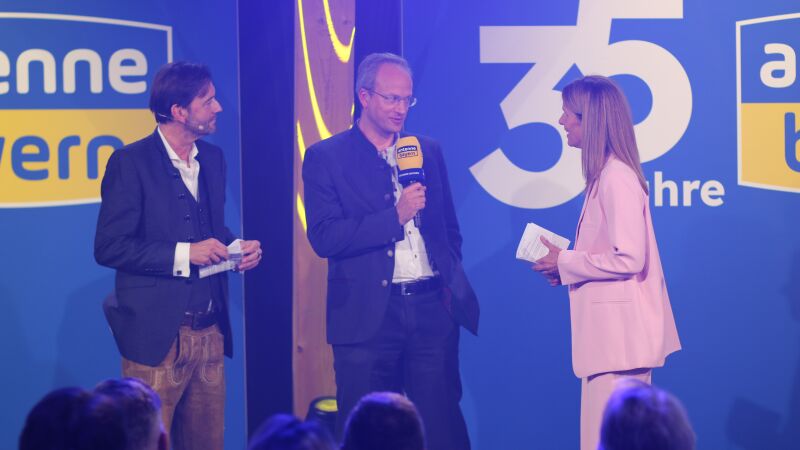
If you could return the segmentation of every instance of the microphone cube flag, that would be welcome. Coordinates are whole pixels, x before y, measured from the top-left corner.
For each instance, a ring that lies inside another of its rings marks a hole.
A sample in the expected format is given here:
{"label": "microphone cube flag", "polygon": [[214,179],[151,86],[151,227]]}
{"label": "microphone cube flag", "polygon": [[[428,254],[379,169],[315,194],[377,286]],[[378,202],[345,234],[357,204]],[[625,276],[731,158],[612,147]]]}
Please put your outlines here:
{"label": "microphone cube flag", "polygon": [[398,180],[402,186],[407,186],[416,182],[424,183],[425,177],[423,167],[423,159],[421,147],[417,138],[413,136],[404,136],[399,139],[396,145],[395,156],[398,166]]}

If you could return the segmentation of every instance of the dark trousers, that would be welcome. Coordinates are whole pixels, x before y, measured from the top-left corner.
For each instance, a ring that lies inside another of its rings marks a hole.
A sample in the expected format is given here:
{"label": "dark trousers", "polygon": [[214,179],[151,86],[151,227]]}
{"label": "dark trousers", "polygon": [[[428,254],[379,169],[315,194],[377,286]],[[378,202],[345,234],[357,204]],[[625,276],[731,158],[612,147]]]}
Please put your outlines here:
{"label": "dark trousers", "polygon": [[441,303],[441,291],[418,295],[391,296],[385,317],[375,336],[366,342],[333,346],[339,412],[337,424],[337,434],[341,435],[348,414],[363,395],[376,391],[392,391],[406,394],[416,406],[424,424],[428,450],[469,450],[470,444],[459,403],[462,395],[458,356],[459,328]]}

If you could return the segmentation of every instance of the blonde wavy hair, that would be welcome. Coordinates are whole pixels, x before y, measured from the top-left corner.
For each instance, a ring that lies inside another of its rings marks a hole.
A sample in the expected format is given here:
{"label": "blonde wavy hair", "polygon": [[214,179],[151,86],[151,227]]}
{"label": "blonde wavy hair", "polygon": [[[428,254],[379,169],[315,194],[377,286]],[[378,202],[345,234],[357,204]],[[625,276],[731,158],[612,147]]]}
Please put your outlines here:
{"label": "blonde wavy hair", "polygon": [[649,192],[641,166],[629,104],[623,92],[610,78],[596,75],[590,75],[574,81],[565,86],[562,92],[562,99],[566,108],[576,114],[581,121],[582,137],[582,149],[581,156],[583,173],[586,183],[586,192],[589,193],[611,154],[627,165],[636,173],[641,186],[645,193]]}

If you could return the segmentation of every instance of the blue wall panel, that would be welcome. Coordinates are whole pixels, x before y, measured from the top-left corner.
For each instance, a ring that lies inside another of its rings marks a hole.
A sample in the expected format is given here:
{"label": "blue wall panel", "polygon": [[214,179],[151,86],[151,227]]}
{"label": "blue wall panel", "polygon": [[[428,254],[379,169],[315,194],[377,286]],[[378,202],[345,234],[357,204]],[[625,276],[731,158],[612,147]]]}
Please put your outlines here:
{"label": "blue wall panel", "polygon": [[[800,213],[800,174],[786,166],[796,147],[785,156],[784,113],[796,110],[799,81],[786,88],[764,88],[759,69],[766,62],[783,58],[763,53],[763,42],[785,43],[798,53],[799,8],[795,1],[769,0],[760,2],[564,0],[440,1],[406,0],[403,13],[404,52],[415,72],[415,94],[420,98],[407,121],[408,130],[431,135],[442,141],[464,238],[465,263],[482,303],[481,336],[462,339],[461,360],[465,394],[462,404],[476,449],[577,448],[580,384],[572,373],[566,288],[551,288],[524,263],[513,258],[526,222],[532,221],[573,239],[582,201],[572,179],[581,180],[579,166],[572,165],[569,177],[552,177],[557,160],[575,150],[562,147],[563,130],[555,127],[560,106],[560,86],[583,73],[612,74],[628,94],[637,123],[650,120],[650,129],[636,125],[646,176],[650,183],[654,222],[672,304],[684,349],[668,358],[666,367],[654,371],[654,383],[675,393],[685,403],[698,435],[698,449],[791,449],[800,441],[800,291],[795,280],[800,270],[800,240],[796,231]],[[499,148],[511,164],[482,180],[474,173],[475,165]],[[685,206],[684,181],[725,190],[704,203],[696,189]],[[520,184],[510,202],[494,194],[513,183],[513,165],[526,172],[530,182]],[[738,105],[737,22],[741,22],[743,101],[752,103]],[[645,51],[613,54],[608,48],[626,48],[633,41]],[[676,182],[676,205],[671,207],[667,180]],[[747,20],[778,15],[764,24],[749,24]],[[746,132],[739,152],[738,127]],[[759,83],[759,92],[748,91],[748,83]],[[493,31],[483,27],[516,27]],[[739,176],[741,152],[743,177]]]}
{"label": "blue wall panel", "polygon": [[[68,385],[91,387],[102,379],[120,376],[120,358],[101,310],[101,301],[113,288],[113,270],[97,266],[92,256],[94,229],[100,204],[91,202],[75,205],[0,208],[0,233],[4,256],[0,265],[0,296],[5,311],[0,316],[0,355],[5,359],[0,384],[4,399],[0,414],[0,448],[13,448],[25,417],[30,407],[51,389]],[[88,93],[88,69],[78,65],[76,94],[63,94],[60,58],[72,48],[94,49],[106,62],[113,51],[123,46],[141,49],[148,61],[147,74],[139,78],[149,84],[156,70],[165,62],[168,54],[164,33],[146,32],[140,29],[55,20],[43,25],[41,21],[21,21],[0,15],[0,48],[10,60],[11,74],[0,81],[10,81],[10,93],[0,95],[1,138],[18,134],[16,127],[32,127],[44,136],[69,130],[54,110],[67,110],[80,127],[74,131],[85,143],[95,126],[119,129],[125,143],[151,132],[156,123],[150,119],[124,124],[124,111],[146,110],[148,94],[122,95],[111,89],[105,69],[103,94]],[[74,15],[152,23],[171,28],[173,60],[192,60],[208,64],[212,70],[219,100],[224,109],[218,121],[218,132],[208,139],[224,149],[228,165],[226,222],[233,231],[241,229],[236,3],[199,0],[120,2],[81,0],[63,3],[32,0],[24,2],[0,1],[0,13],[40,13]],[[226,448],[243,448],[246,438],[244,406],[244,382],[242,328],[243,318],[241,276],[231,275],[231,299],[235,359],[226,361],[227,389]],[[42,93],[43,75],[34,63],[30,78],[30,94],[16,93],[16,56],[29,48],[45,48],[57,58],[58,90],[53,94]],[[11,142],[6,142],[0,157],[0,171],[3,202],[25,198],[40,187],[12,183],[10,166]],[[73,188],[73,178],[58,184],[56,166],[52,163],[28,163],[28,169],[49,169],[45,196]],[[34,122],[16,121],[23,109],[35,109]],[[99,125],[92,121],[119,114],[109,125]],[[83,190],[99,195],[99,189],[84,185]],[[57,153],[54,145],[50,144],[51,161]]]}

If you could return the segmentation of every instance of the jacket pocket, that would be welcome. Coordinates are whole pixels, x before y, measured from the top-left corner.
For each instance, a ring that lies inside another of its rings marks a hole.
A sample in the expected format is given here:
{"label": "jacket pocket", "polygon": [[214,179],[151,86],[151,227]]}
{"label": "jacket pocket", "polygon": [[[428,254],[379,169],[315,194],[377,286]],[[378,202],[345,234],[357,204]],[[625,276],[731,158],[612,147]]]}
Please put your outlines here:
{"label": "jacket pocket", "polygon": [[580,297],[592,303],[629,303],[633,301],[635,286],[632,285],[633,280],[598,280],[585,283],[578,289],[580,292]]}

